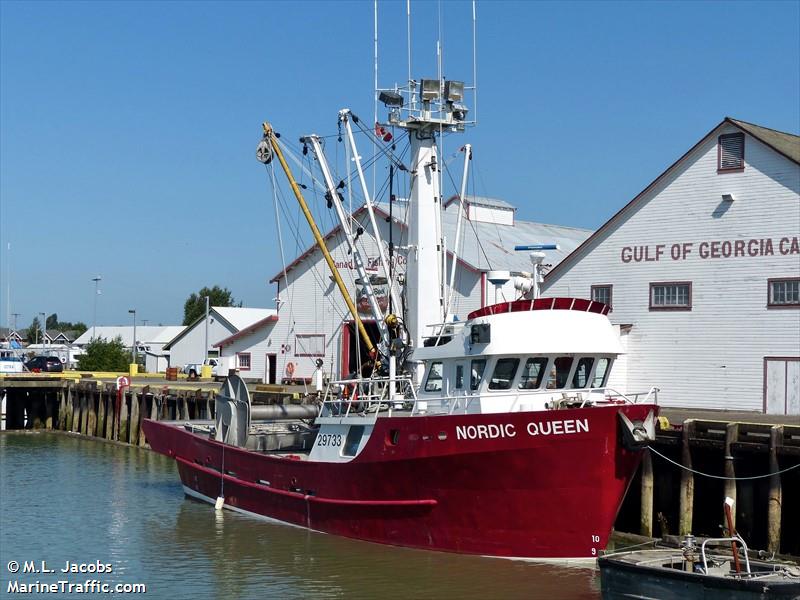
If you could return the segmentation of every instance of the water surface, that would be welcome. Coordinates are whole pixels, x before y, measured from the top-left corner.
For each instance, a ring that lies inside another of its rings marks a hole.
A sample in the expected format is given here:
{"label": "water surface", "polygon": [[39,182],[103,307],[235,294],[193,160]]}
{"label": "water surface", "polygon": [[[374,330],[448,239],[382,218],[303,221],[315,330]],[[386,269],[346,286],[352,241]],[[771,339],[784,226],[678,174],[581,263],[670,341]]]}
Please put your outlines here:
{"label": "water surface", "polygon": [[[212,506],[184,496],[173,460],[145,450],[58,433],[4,433],[0,435],[0,572],[2,576],[1,598],[6,596],[9,578],[22,582],[96,579],[106,583],[145,583],[148,592],[140,597],[181,599],[326,598],[417,598],[600,599],[599,576],[595,570],[397,548],[341,538],[272,523],[227,511],[216,513]],[[103,562],[113,564],[112,574],[9,574],[7,564],[11,561],[46,561],[48,568],[62,569],[66,561],[81,563]]]}

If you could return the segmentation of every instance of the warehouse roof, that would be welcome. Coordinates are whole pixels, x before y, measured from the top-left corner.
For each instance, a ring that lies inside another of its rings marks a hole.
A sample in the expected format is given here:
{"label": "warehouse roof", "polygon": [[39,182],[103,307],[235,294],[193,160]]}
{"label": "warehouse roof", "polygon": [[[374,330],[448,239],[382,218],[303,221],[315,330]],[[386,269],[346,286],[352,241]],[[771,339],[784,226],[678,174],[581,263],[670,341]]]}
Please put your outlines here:
{"label": "warehouse roof", "polygon": [[[514,225],[502,225],[465,219],[462,228],[462,240],[458,258],[465,267],[474,271],[485,271],[496,269],[530,271],[531,265],[528,252],[514,252],[515,245],[544,244],[558,244],[561,249],[547,252],[547,263],[554,265],[567,256],[591,234],[591,230],[571,227],[516,220]],[[442,212],[443,231],[449,245],[455,241],[458,212],[455,205]],[[392,211],[393,219],[402,229],[406,227],[407,202],[397,201]],[[318,249],[316,244],[311,246],[286,267],[287,273]],[[389,219],[389,208],[387,203],[379,203],[374,206],[378,217]],[[499,200],[480,198],[483,206],[513,207],[509,204]],[[339,233],[342,227],[338,226],[323,235],[326,240]],[[355,218],[364,217],[367,207],[362,206],[353,212]],[[283,275],[282,270],[271,278],[271,283],[280,280]],[[489,199],[495,204],[488,204]],[[447,206],[453,204],[451,199]]]}

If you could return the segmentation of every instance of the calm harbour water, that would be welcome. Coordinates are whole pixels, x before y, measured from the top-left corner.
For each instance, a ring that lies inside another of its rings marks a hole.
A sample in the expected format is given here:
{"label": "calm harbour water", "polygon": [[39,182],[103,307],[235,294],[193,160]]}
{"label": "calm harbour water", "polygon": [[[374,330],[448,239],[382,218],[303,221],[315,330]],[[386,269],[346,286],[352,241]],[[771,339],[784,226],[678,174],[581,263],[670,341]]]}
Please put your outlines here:
{"label": "calm harbour water", "polygon": [[[65,579],[78,583],[92,578],[107,583],[145,583],[148,589],[143,597],[180,599],[321,598],[453,598],[600,599],[600,584],[597,570],[403,549],[350,540],[270,523],[227,511],[216,513],[212,506],[184,497],[174,462],[152,452],[67,435],[44,433],[0,433],[0,597],[7,597],[8,581],[53,583]],[[113,564],[113,574],[61,574],[65,562],[91,563],[98,561]],[[57,569],[56,574],[9,574],[7,564],[11,561],[46,561],[47,567]]]}

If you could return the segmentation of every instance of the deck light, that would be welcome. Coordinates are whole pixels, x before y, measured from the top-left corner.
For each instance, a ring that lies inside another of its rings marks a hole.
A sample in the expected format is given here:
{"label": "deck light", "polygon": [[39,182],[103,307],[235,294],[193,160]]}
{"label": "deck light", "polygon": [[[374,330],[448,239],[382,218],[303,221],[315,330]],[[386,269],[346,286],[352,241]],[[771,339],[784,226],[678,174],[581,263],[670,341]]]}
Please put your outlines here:
{"label": "deck light", "polygon": [[733,202],[735,199],[735,197],[731,194],[722,194],[722,200],[725,202]]}

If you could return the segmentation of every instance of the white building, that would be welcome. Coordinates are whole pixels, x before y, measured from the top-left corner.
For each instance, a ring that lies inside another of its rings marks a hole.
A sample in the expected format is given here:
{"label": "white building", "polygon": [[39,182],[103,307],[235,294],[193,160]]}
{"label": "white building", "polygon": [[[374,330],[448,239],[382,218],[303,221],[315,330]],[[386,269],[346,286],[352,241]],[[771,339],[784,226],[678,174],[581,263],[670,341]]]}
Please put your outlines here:
{"label": "white building", "polygon": [[[275,320],[266,318],[251,327],[214,340],[222,356],[240,356],[249,366],[249,370],[241,369],[244,377],[267,382],[310,381],[320,360],[326,377],[336,378],[354,372],[360,359],[366,360],[366,352],[355,333],[354,323],[318,248],[314,244],[271,279],[278,284],[278,312]],[[530,272],[531,263],[528,252],[514,252],[515,245],[546,243],[559,244],[560,250],[548,251],[548,262],[555,265],[589,236],[589,230],[515,220],[515,210],[510,204],[489,198],[469,197],[458,256],[453,298],[448,312],[463,320],[469,312],[495,301],[495,290],[487,280],[487,272],[494,269]],[[347,254],[347,245],[339,227],[335,227],[325,235],[327,245],[346,283],[372,337],[377,338],[377,326],[370,319],[368,305],[361,293],[351,255]],[[358,241],[367,270],[373,280],[379,304],[388,305],[388,291],[382,276],[375,238],[371,234],[367,210],[362,206],[352,214],[364,231]],[[391,240],[400,249],[407,244],[406,201],[393,202],[390,229],[388,204],[376,206],[377,221],[385,245]],[[443,232],[449,246],[454,241],[458,216],[458,204],[450,199],[443,214]],[[398,250],[394,259],[395,270],[404,271],[405,250]],[[499,298],[511,300],[517,296],[512,284],[500,291]],[[447,268],[449,274],[452,257],[450,253]]]}
{"label": "white building", "polygon": [[164,351],[169,353],[169,365],[173,367],[180,367],[189,363],[202,363],[206,356],[217,356],[217,350],[214,346],[220,341],[248,328],[252,325],[276,314],[276,310],[272,309],[233,307],[210,307],[208,319],[208,346],[204,347],[206,336],[206,318],[204,314],[184,329],[165,344]]}
{"label": "white building", "polygon": [[666,406],[755,411],[800,416],[800,143],[800,137],[726,118],[622,209],[545,277],[544,295],[590,297],[612,305],[611,321],[622,326],[628,358],[617,363],[615,383],[628,390],[643,391],[652,386],[660,387],[659,402]]}
{"label": "white building", "polygon": [[[163,372],[166,368],[169,358],[169,353],[164,351],[165,345],[184,330],[185,326],[137,326],[135,330],[137,342],[137,352],[145,358],[141,361],[144,365],[147,373]],[[105,326],[91,327],[73,342],[73,346],[82,349],[95,337],[109,341],[119,337],[125,347],[132,350],[133,346],[134,330],[133,324],[128,326]]]}

